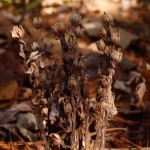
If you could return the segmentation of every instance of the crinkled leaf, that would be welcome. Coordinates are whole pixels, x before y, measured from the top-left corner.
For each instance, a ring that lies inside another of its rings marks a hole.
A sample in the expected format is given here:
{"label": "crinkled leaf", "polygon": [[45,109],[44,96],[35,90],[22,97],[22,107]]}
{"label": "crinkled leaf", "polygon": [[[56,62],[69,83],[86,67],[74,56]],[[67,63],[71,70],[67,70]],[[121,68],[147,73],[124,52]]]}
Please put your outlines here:
{"label": "crinkled leaf", "polygon": [[143,82],[141,83],[136,86],[135,96],[136,94],[137,99],[141,102],[143,100],[145,93],[147,89],[146,90],[146,86],[145,82]]}
{"label": "crinkled leaf", "polygon": [[31,60],[35,57],[37,57],[38,53],[38,51],[35,51],[31,53],[29,57],[30,61]]}
{"label": "crinkled leaf", "polygon": [[24,60],[26,57],[24,53],[20,51],[19,54]]}

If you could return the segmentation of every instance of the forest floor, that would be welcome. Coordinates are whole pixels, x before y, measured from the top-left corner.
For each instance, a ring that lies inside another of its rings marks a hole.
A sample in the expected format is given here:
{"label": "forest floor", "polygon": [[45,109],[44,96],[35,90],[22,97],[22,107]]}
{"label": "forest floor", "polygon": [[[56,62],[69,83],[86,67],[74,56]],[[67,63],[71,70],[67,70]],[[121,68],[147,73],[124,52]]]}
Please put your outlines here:
{"label": "forest floor", "polygon": [[97,53],[96,42],[99,38],[98,35],[98,31],[102,26],[102,22],[101,17],[105,11],[113,15],[114,19],[114,27],[119,29],[121,36],[121,40],[119,45],[123,50],[123,60],[116,70],[113,86],[113,92],[115,93],[116,97],[115,103],[119,113],[110,121],[106,136],[106,148],[114,150],[124,150],[133,148],[138,149],[148,150],[150,146],[150,14],[150,2],[145,0],[141,2],[130,0],[127,4],[127,0],[100,0],[82,0],[82,4],[80,0],[72,1],[74,0],[51,0],[53,1],[43,0],[27,1],[24,5],[21,0],[14,0],[14,4],[12,1],[4,1],[0,2],[0,86],[0,149],[7,150],[35,149],[35,147],[39,147],[39,150],[42,150],[40,138],[40,134],[35,117],[32,112],[31,100],[32,94],[28,78],[24,73],[24,66],[19,55],[19,47],[16,41],[11,38],[11,31],[14,25],[20,24],[24,27],[26,34],[25,40],[29,48],[36,36],[33,26],[33,18],[37,16],[41,16],[44,23],[42,34],[47,51],[51,57],[61,56],[61,48],[58,40],[56,40],[52,34],[51,27],[55,22],[64,22],[68,28],[68,21],[72,12],[76,11],[82,15],[82,25],[84,29],[84,37],[79,41],[78,46],[80,52],[85,55],[91,56],[97,61],[91,62],[89,70],[88,70],[93,79],[90,84],[90,96],[94,95],[96,91],[95,83],[97,82],[96,78],[97,70],[101,61]]}

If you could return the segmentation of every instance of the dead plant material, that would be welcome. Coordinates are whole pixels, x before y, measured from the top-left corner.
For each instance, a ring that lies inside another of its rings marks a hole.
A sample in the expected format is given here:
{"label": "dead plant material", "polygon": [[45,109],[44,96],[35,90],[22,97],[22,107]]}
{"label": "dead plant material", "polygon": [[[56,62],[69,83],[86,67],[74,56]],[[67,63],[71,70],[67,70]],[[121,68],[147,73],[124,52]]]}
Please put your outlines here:
{"label": "dead plant material", "polygon": [[[81,25],[81,17],[78,13],[73,13],[70,18],[70,30],[68,33],[64,22],[57,23],[52,26],[52,30],[57,40],[60,40],[62,51],[62,57],[61,57],[63,64],[59,66],[57,62],[59,58],[54,60],[52,64],[47,64],[46,61],[45,50],[42,37],[41,38],[42,26],[42,19],[39,17],[34,19],[33,24],[39,35],[38,39],[33,42],[29,56],[27,53],[26,46],[27,44],[22,40],[25,32],[21,26],[14,26],[12,33],[13,38],[17,39],[20,45],[20,55],[23,59],[25,67],[25,73],[29,75],[33,96],[32,102],[34,111],[37,116],[42,135],[45,145],[45,149],[55,149],[88,150],[92,147],[93,150],[104,150],[105,146],[105,134],[109,119],[110,119],[117,114],[117,110],[114,104],[115,94],[111,92],[113,77],[116,65],[122,60],[122,52],[116,45],[120,39],[120,35],[118,30],[114,33],[112,33],[111,28],[113,21],[113,17],[105,12],[103,18],[104,24],[104,28],[100,30],[100,39],[97,43],[97,48],[104,56],[107,63],[107,67],[104,67],[102,63],[101,66],[98,70],[98,76],[97,91],[94,99],[91,100],[89,96],[89,85],[90,79],[87,73],[87,57],[80,54],[77,50],[77,44],[78,40],[82,35],[84,30]],[[93,132],[96,132],[95,137],[91,137]]]}

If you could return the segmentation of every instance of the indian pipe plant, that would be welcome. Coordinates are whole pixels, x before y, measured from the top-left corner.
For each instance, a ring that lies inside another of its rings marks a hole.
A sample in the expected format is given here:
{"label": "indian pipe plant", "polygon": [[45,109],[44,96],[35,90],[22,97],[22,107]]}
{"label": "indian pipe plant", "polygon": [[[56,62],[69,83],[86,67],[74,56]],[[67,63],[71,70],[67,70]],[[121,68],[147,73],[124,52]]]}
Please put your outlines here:
{"label": "indian pipe plant", "polygon": [[[65,23],[57,23],[52,26],[53,33],[58,40],[60,40],[62,56],[59,58],[53,59],[53,63],[47,63],[46,59],[45,50],[42,37],[41,38],[42,26],[42,19],[39,17],[34,18],[33,23],[39,37],[32,43],[30,52],[27,48],[25,41],[23,39],[25,32],[22,26],[14,26],[12,32],[12,37],[18,41],[20,46],[20,50],[19,54],[23,59],[26,74],[28,74],[33,94],[32,102],[33,106],[33,110],[37,117],[39,126],[44,144],[46,150],[68,149],[73,150],[103,150],[105,147],[105,131],[108,126],[108,122],[117,112],[115,105],[114,106],[115,95],[112,91],[112,84],[116,66],[122,59],[121,49],[116,46],[120,39],[120,35],[117,29],[113,34],[111,27],[113,24],[113,18],[110,14],[104,13],[103,18],[104,28],[99,30],[100,36],[100,40],[96,42],[98,50],[104,57],[108,67],[104,67],[102,63],[98,70],[98,82],[96,86],[97,88],[95,96],[92,100],[89,96],[89,86],[90,78],[87,72],[87,62],[88,58],[79,53],[77,49],[77,40],[82,37],[83,31],[81,24],[81,16],[74,12],[70,17],[70,29],[67,33]],[[57,63],[60,58],[62,60],[61,65]]]}

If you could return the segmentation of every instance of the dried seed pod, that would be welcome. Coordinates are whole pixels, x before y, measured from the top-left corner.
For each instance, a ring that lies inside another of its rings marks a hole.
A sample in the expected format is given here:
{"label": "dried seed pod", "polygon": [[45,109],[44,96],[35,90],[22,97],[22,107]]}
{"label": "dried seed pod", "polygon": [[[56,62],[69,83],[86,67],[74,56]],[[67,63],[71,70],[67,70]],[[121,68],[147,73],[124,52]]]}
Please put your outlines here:
{"label": "dried seed pod", "polygon": [[75,78],[71,77],[72,78],[69,78],[68,82],[68,86],[72,88],[76,87],[77,86],[77,82]]}
{"label": "dried seed pod", "polygon": [[16,39],[22,39],[24,36],[25,32],[22,26],[18,25],[20,26],[14,26],[12,32],[11,30],[12,36],[15,40]]}
{"label": "dried seed pod", "polygon": [[76,26],[80,25],[81,18],[80,14],[74,13],[70,16],[70,21],[72,26]]}
{"label": "dried seed pod", "polygon": [[109,84],[109,80],[107,76],[103,75],[102,77],[101,75],[100,84],[102,88],[104,88],[108,87],[110,83]]}
{"label": "dried seed pod", "polygon": [[100,29],[99,33],[101,38],[106,38],[107,36],[107,30],[105,28],[101,28],[103,29]]}
{"label": "dried seed pod", "polygon": [[96,42],[98,50],[100,51],[104,51],[105,47],[105,44],[103,40],[101,38],[101,40]]}
{"label": "dried seed pod", "polygon": [[66,32],[66,28],[64,24],[62,23],[57,23],[52,26],[53,34],[58,37],[63,36],[65,33]]}
{"label": "dried seed pod", "polygon": [[122,53],[120,51],[114,50],[110,55],[110,57],[114,62],[119,63],[122,59]]}
{"label": "dried seed pod", "polygon": [[118,31],[117,31],[111,35],[111,38],[112,42],[117,43],[120,41],[120,35]]}
{"label": "dried seed pod", "polygon": [[41,29],[42,25],[42,18],[40,17],[35,17],[33,20],[33,24],[36,29]]}
{"label": "dried seed pod", "polygon": [[111,50],[110,46],[105,46],[105,53],[106,55],[110,55],[111,51]]}
{"label": "dried seed pod", "polygon": [[84,29],[79,26],[75,28],[74,31],[74,35],[78,38],[82,37]]}
{"label": "dried seed pod", "polygon": [[67,114],[71,114],[72,110],[72,107],[70,103],[67,103],[65,107],[65,111]]}
{"label": "dried seed pod", "polygon": [[104,11],[103,20],[106,25],[112,25],[113,23],[113,19],[112,15],[109,14],[105,12]]}

